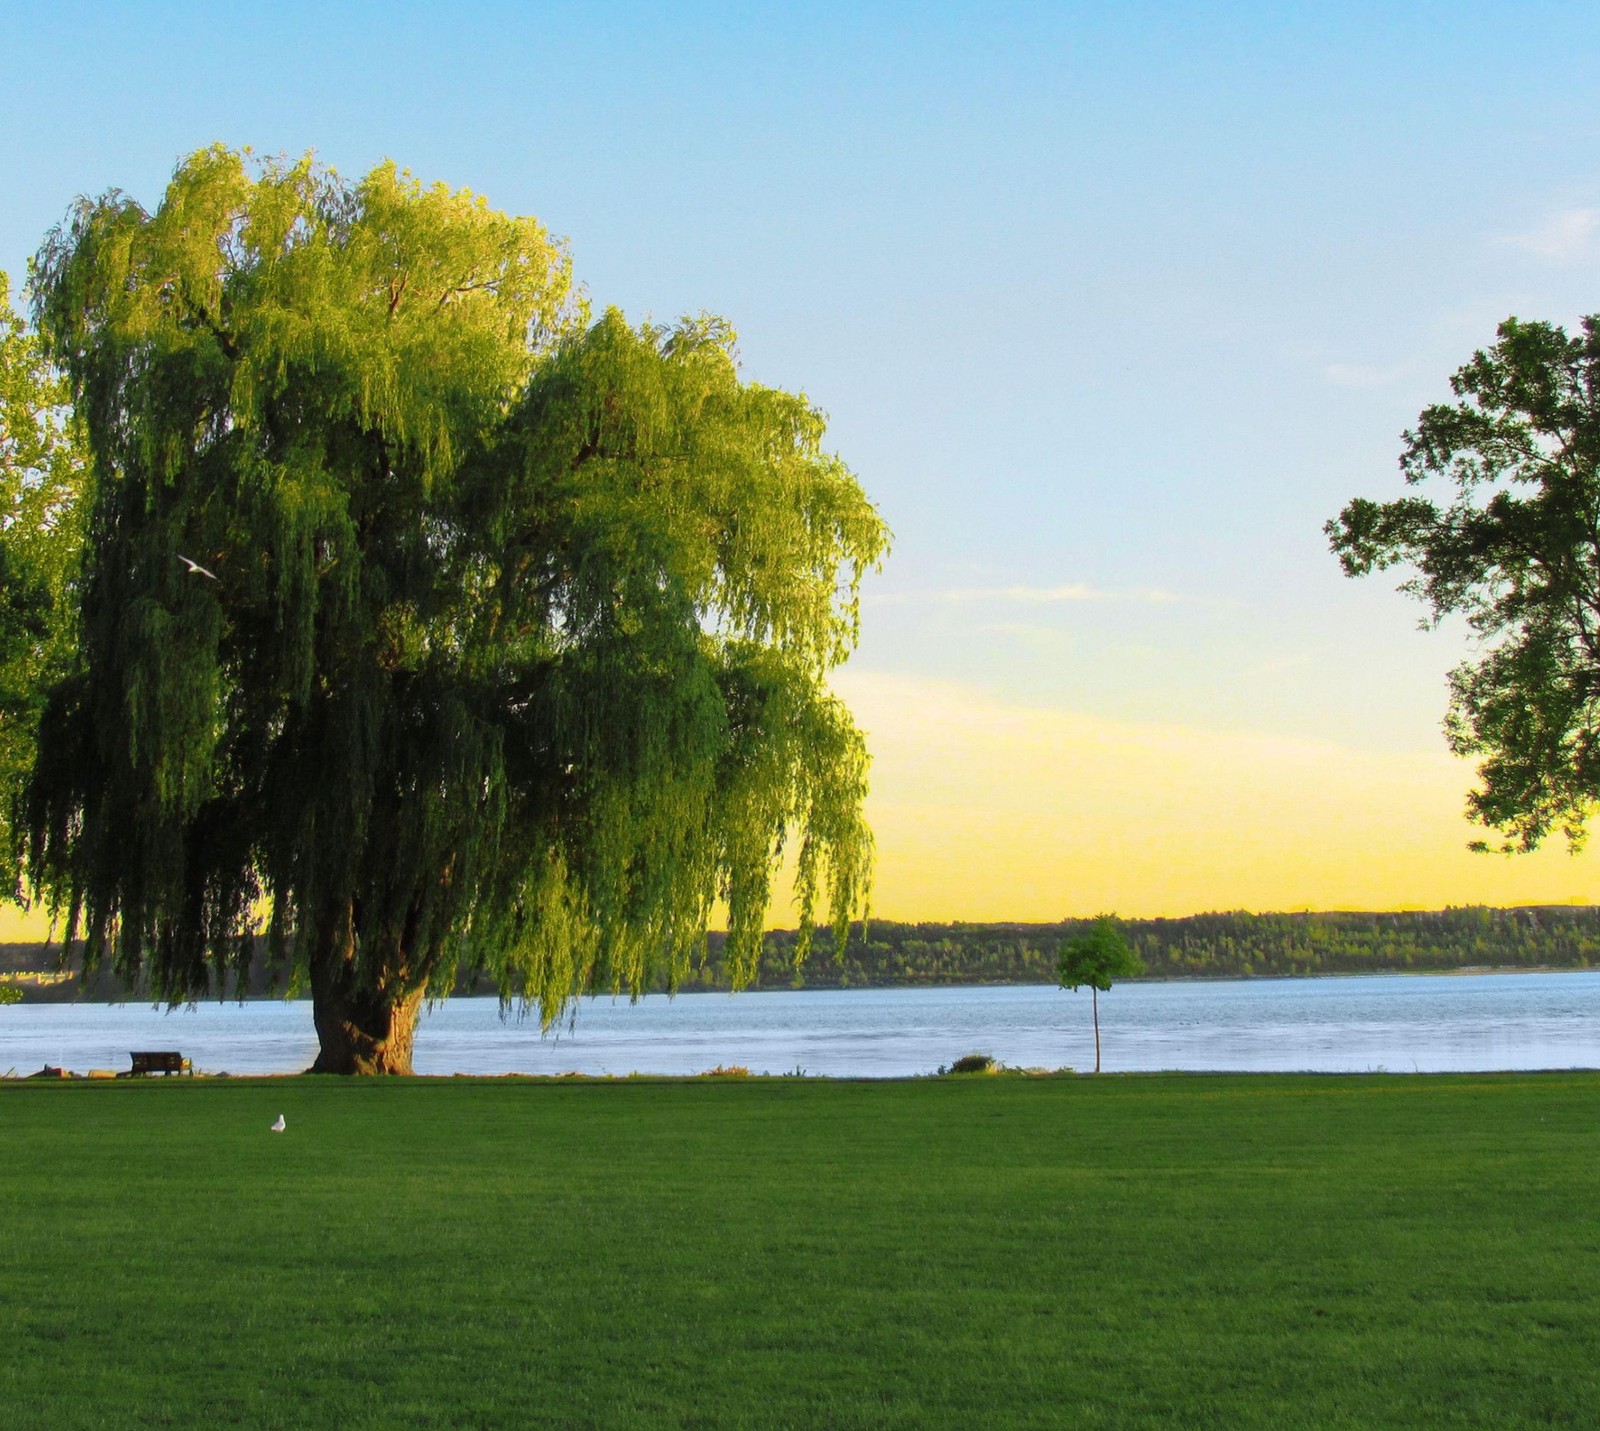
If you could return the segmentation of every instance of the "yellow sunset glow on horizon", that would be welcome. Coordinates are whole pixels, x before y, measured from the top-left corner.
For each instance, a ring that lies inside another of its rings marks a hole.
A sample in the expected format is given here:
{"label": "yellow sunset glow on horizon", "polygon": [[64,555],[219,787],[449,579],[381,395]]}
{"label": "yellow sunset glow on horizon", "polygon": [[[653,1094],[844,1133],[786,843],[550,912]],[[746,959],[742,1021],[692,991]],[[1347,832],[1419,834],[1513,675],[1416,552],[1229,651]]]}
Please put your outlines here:
{"label": "yellow sunset glow on horizon", "polygon": [[1446,752],[1374,752],[1250,732],[1128,722],[1006,703],[966,686],[903,676],[843,671],[833,683],[866,732],[874,760],[868,813],[878,844],[874,913],[889,920],[1046,921],[1112,910],[1126,917],[1177,916],[1212,910],[1377,910],[1593,902],[1600,887],[1600,858],[1589,852],[1570,855],[1560,840],[1528,856],[1475,855],[1466,844],[1485,833],[1463,815],[1474,769]]}
{"label": "yellow sunset glow on horizon", "polygon": [[[1600,857],[1587,851],[1572,856],[1559,840],[1528,856],[1474,855],[1466,844],[1484,833],[1462,813],[1473,767],[1442,750],[1377,752],[1245,731],[1116,720],[1011,703],[958,683],[845,670],[833,682],[867,734],[874,761],[867,813],[878,843],[873,915],[896,921],[1044,922],[1111,911],[1128,918],[1173,917],[1214,910],[1387,910],[1598,902]],[[43,940],[49,929],[42,913],[0,908],[0,941]],[[773,928],[794,923],[783,888],[769,912]]]}

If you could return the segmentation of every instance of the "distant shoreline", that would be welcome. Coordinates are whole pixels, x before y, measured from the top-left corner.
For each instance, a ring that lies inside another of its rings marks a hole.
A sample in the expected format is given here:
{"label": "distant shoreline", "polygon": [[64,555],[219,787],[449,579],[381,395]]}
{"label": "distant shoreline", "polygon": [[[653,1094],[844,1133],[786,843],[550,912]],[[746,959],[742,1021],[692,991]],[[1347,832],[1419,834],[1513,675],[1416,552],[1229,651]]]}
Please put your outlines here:
{"label": "distant shoreline", "polygon": [[[1600,906],[1559,905],[1509,908],[1470,907],[1408,912],[1251,913],[1240,911],[1121,922],[1125,937],[1143,962],[1150,983],[1382,974],[1554,972],[1600,966]],[[797,989],[1054,985],[1057,950],[1088,922],[1071,918],[1054,924],[870,922],[864,932],[857,925],[836,958],[831,931],[818,929],[810,959],[797,971],[798,934],[790,929],[768,932],[750,989]],[[26,1002],[165,1002],[137,988],[127,990],[104,968],[87,977],[60,966],[61,946],[35,942],[0,944],[0,979],[18,983]],[[710,934],[703,963],[685,973],[680,993],[730,990],[724,934]],[[263,941],[242,984],[245,999],[282,998],[288,974],[269,959]],[[486,976],[458,979],[452,996],[495,994],[495,985]],[[200,995],[204,1001],[238,1001],[240,987],[232,979]],[[663,978],[646,992],[666,992]]]}
{"label": "distant shoreline", "polygon": [[[1467,976],[1600,972],[1593,966],[1463,966],[1454,968],[1345,970],[1304,973],[1270,972],[1247,974],[1149,975],[1117,981],[1119,986],[1380,978],[1445,978]],[[1053,982],[1031,979],[1000,980],[975,978],[852,984],[751,985],[737,991],[726,987],[681,987],[672,997],[748,994],[851,993],[874,991],[976,988],[1051,987]],[[9,984],[22,990],[21,1005],[133,1005],[163,1007],[168,1001],[145,992],[83,996],[75,991],[76,974],[33,971],[0,975],[0,985]],[[310,992],[295,993],[249,992],[243,997],[210,995],[179,1002],[178,1006],[223,1003],[310,1002]],[[482,999],[499,997],[489,990],[453,991],[448,999]],[[627,999],[629,994],[600,991],[579,997]],[[644,991],[648,996],[666,996],[665,988]]]}

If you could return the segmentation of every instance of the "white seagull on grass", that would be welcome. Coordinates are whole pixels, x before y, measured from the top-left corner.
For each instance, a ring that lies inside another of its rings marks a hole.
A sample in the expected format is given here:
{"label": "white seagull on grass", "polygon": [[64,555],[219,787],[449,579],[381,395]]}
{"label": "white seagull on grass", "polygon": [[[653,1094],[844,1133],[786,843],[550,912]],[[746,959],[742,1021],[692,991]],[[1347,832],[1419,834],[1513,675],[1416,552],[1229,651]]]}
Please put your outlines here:
{"label": "white seagull on grass", "polygon": [[270,1131],[277,1132],[285,1131],[286,1125],[284,1115],[280,1114],[271,1126]]}
{"label": "white seagull on grass", "polygon": [[192,559],[180,553],[177,558],[186,564],[189,574],[198,574],[213,580],[218,580],[215,574]]}

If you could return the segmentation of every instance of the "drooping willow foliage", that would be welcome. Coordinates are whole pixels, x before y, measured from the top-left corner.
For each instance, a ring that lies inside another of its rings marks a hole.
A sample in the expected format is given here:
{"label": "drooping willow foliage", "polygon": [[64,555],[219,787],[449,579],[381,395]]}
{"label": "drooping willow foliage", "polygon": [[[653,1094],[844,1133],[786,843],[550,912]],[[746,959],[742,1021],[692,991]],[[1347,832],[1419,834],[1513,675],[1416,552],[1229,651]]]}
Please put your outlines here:
{"label": "drooping willow foliage", "polygon": [[632,991],[691,966],[716,899],[725,902],[736,968],[754,972],[776,859],[793,847],[802,924],[824,914],[839,932],[866,904],[872,840],[862,818],[867,762],[863,740],[825,681],[857,639],[857,581],[883,554],[886,530],[850,472],[823,448],[823,419],[804,398],[740,381],[729,331],[713,319],[632,328],[614,311],[590,322],[563,248],[535,224],[384,166],[353,185],[310,163],[263,162],[219,148],[187,159],[154,214],[117,194],[81,204],[41,253],[37,323],[69,380],[93,455],[77,670],[50,693],[29,800],[28,866],[90,951],[177,1001],[209,991],[250,956],[248,937],[264,917],[274,949],[302,971],[340,965],[339,996],[393,1009],[447,988],[460,966],[491,969],[505,998],[535,1001],[547,1022],[580,990]]}
{"label": "drooping willow foliage", "polygon": [[11,307],[9,277],[0,271],[0,898],[15,897],[19,889],[12,824],[13,803],[31,765],[44,692],[71,659],[73,590],[81,535],[82,454],[64,383],[46,362],[38,338]]}

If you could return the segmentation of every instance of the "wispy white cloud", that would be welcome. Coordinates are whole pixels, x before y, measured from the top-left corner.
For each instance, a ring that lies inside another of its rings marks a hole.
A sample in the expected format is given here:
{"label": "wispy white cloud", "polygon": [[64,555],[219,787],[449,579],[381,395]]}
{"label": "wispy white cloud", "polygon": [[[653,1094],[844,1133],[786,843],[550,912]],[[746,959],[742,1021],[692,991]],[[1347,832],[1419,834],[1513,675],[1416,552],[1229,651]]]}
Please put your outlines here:
{"label": "wispy white cloud", "polygon": [[960,587],[916,592],[883,594],[867,598],[879,604],[926,604],[959,605],[998,604],[1030,606],[1088,602],[1115,602],[1145,604],[1169,604],[1183,601],[1184,597],[1163,588],[1153,587],[1106,590],[1079,582],[1055,586]]}
{"label": "wispy white cloud", "polygon": [[1600,208],[1583,206],[1568,208],[1554,213],[1527,231],[1505,235],[1500,242],[1551,261],[1562,262],[1594,257],[1600,248]]}
{"label": "wispy white cloud", "polygon": [[942,599],[952,603],[1001,602],[1026,605],[1045,605],[1063,602],[1110,601],[1163,604],[1182,600],[1176,594],[1161,588],[1135,588],[1118,591],[1100,589],[1081,583],[1047,587],[1023,586],[955,588],[942,593]]}

